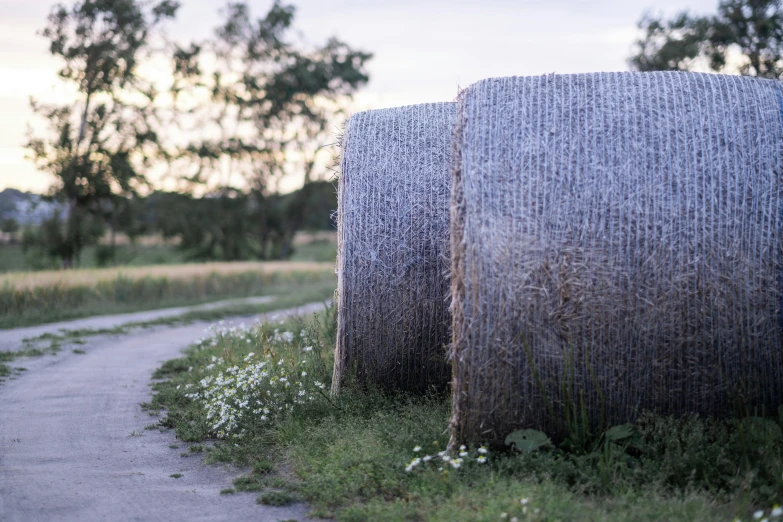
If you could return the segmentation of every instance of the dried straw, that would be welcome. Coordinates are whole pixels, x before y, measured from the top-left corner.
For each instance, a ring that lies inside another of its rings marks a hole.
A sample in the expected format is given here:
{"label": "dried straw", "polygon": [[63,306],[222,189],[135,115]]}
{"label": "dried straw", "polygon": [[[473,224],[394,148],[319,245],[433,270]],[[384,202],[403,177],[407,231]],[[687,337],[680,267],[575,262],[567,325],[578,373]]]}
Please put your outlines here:
{"label": "dried straw", "polygon": [[632,420],[643,409],[672,414],[728,415],[742,408],[764,407],[771,413],[783,402],[783,322],[781,304],[783,277],[781,153],[783,96],[779,82],[739,77],[686,73],[606,73],[489,79],[471,86],[459,96],[452,202],[453,440],[499,443],[515,428],[536,428],[560,438],[580,420],[594,430]]}
{"label": "dried straw", "polygon": [[449,343],[448,291],[449,211],[452,142],[456,111],[456,103],[438,103],[356,113],[348,122],[344,133],[338,194],[338,327],[333,392],[339,391],[346,379],[353,374],[361,386],[392,390],[423,391],[432,388],[445,389],[450,375],[445,346]]}

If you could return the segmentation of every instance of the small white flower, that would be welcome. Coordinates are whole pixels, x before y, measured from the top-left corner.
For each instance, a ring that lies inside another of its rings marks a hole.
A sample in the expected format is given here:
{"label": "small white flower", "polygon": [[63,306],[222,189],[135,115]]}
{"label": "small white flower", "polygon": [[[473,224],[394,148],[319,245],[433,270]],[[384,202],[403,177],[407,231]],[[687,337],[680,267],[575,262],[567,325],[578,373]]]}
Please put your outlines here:
{"label": "small white flower", "polygon": [[416,446],[413,448],[413,452],[417,453],[417,452],[421,451],[422,448],[420,446]]}
{"label": "small white flower", "polygon": [[486,462],[487,460],[487,458],[483,456],[481,456],[477,458],[477,462],[480,464],[482,464]]}
{"label": "small white flower", "polygon": [[487,448],[483,446],[479,448],[478,451],[481,454],[486,454],[487,452]]}
{"label": "small white flower", "polygon": [[528,504],[529,503],[529,499],[527,498],[522,498],[520,502],[523,506]]}
{"label": "small white flower", "polygon": [[753,518],[757,520],[761,519],[764,515],[764,511],[763,510],[759,510],[753,513]]}
{"label": "small white flower", "polygon": [[307,376],[307,372],[303,371],[302,373],[301,371],[301,376],[303,377]]}
{"label": "small white flower", "polygon": [[518,518],[516,517],[512,517],[510,520],[510,522],[518,522]]}
{"label": "small white flower", "polygon": [[500,518],[502,519],[506,519],[508,516],[508,514],[504,512],[505,513],[501,513]]}
{"label": "small white flower", "polygon": [[783,513],[783,509],[779,506],[775,506],[772,510],[770,514],[770,516],[775,517],[780,517]]}
{"label": "small white flower", "polygon": [[429,462],[432,458],[432,456],[428,455],[427,455],[422,458],[422,460],[425,462]]}
{"label": "small white flower", "polygon": [[459,448],[460,451],[465,451],[467,449],[465,445],[461,445]]}
{"label": "small white flower", "polygon": [[312,346],[308,346],[302,349],[304,350],[302,351],[306,352],[310,352],[314,349],[313,348]]}
{"label": "small white flower", "polygon": [[466,457],[468,456],[468,452],[464,451],[461,451],[459,454],[460,457]]}

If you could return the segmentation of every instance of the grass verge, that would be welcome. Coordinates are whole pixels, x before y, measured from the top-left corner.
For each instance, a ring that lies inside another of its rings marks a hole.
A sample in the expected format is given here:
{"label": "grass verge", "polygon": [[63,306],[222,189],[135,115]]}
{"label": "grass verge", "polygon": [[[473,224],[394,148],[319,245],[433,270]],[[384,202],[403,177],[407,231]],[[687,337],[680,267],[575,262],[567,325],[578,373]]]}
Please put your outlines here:
{"label": "grass verge", "polygon": [[[40,356],[46,353],[56,353],[66,344],[84,344],[84,338],[99,335],[119,335],[129,333],[135,329],[159,326],[171,326],[187,324],[198,321],[217,321],[229,317],[250,316],[294,307],[313,302],[325,301],[334,294],[334,280],[325,280],[301,287],[297,285],[287,287],[280,285],[270,288],[270,291],[285,292],[269,303],[251,304],[238,303],[205,310],[194,310],[181,315],[161,318],[148,321],[132,322],[110,328],[63,329],[56,333],[46,333],[39,336],[23,339],[25,349],[14,352],[0,352],[0,362],[20,357]],[[86,353],[82,350],[75,349],[73,353]]]}
{"label": "grass verge", "polygon": [[705,521],[762,518],[783,514],[776,504],[783,496],[783,438],[780,417],[718,421],[694,417],[676,419],[646,414],[627,429],[632,436],[612,437],[608,431],[568,450],[548,444],[527,452],[485,450],[480,447],[465,448],[458,453],[447,453],[449,404],[444,397],[393,396],[371,391],[349,391],[334,399],[327,394],[334,337],[334,317],[331,312],[309,323],[293,320],[283,325],[269,324],[250,329],[220,328],[191,347],[183,358],[166,362],[156,373],[155,394],[147,409],[167,411],[161,426],[173,428],[183,441],[218,440],[206,451],[209,462],[232,462],[253,467],[253,471],[225,490],[260,492],[259,499],[277,499],[280,493],[312,503],[314,515],[347,521],[390,520],[476,521],[481,520]]}
{"label": "grass verge", "polygon": [[[141,322],[134,322],[111,328],[62,330],[58,333],[49,333],[23,340],[23,349],[16,351],[0,351],[0,384],[16,373],[21,373],[25,368],[14,368],[5,364],[19,358],[34,357],[58,353],[64,346],[74,344],[85,344],[84,338],[99,335],[118,335],[131,333],[134,329],[158,326],[171,326],[187,324],[198,321],[215,321],[230,317],[251,316],[295,307],[315,302],[324,302],[334,294],[334,280],[325,280],[301,288],[297,286],[288,288],[288,292],[268,303],[256,304],[237,304],[205,310],[195,310],[182,315]],[[71,351],[75,354],[85,354],[86,350],[75,348]]]}

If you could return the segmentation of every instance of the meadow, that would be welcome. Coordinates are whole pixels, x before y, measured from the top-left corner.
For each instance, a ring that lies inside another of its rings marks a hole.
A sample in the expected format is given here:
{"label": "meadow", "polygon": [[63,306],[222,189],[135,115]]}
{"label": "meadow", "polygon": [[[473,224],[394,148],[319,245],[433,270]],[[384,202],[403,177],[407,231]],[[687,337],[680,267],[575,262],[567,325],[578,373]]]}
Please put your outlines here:
{"label": "meadow", "polygon": [[303,499],[311,504],[312,515],[346,521],[382,520],[387,521],[567,520],[626,521],[776,520],[783,512],[776,504],[783,496],[783,420],[779,411],[765,418],[755,413],[723,421],[697,417],[669,418],[644,413],[635,423],[594,434],[574,430],[562,444],[552,444],[544,433],[538,443],[515,448],[448,447],[449,400],[442,395],[391,395],[359,388],[349,381],[343,394],[329,396],[335,334],[334,309],[313,319],[252,327],[220,326],[194,342],[183,358],[166,362],[154,375],[156,395],[146,407],[152,416],[163,412],[163,418],[148,429],[173,429],[180,439],[191,444],[183,457],[206,453],[207,462],[231,462],[251,467],[253,471],[225,486],[222,495],[252,491],[261,504],[283,504]]}
{"label": "meadow", "polygon": [[[11,270],[12,263],[7,263],[13,256],[14,245],[0,245],[0,265],[5,267],[0,272],[0,329],[59,321],[84,317],[201,304],[217,300],[305,291],[309,285],[333,284],[334,279],[334,259],[337,251],[334,232],[300,234],[294,240],[294,255],[290,261],[191,263],[182,263],[182,255],[175,246],[158,242],[145,242],[136,246],[122,245],[148,251],[146,255],[136,256],[131,264],[104,268],[86,267],[67,270]],[[164,264],[153,264],[163,259]]]}
{"label": "meadow", "polygon": [[310,262],[284,262],[246,263],[216,263],[97,269],[80,269],[64,271],[19,272],[0,275],[0,329],[58,321],[83,317],[198,304],[220,299],[267,295],[284,292],[295,292],[312,284],[334,279],[333,264]]}

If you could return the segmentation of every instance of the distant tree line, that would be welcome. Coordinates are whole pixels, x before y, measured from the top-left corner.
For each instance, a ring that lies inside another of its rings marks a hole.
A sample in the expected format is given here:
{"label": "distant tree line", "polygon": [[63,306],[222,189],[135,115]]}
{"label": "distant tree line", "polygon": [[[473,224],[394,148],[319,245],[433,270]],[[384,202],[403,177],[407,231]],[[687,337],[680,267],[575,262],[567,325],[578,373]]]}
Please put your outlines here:
{"label": "distant tree line", "polygon": [[[369,80],[366,65],[372,56],[334,38],[319,46],[299,45],[292,36],[295,7],[276,1],[265,15],[255,18],[245,2],[227,3],[211,38],[185,44],[168,41],[161,27],[175,18],[180,4],[173,0],[82,0],[53,7],[42,35],[50,42],[50,52],[62,63],[58,75],[78,93],[72,103],[52,104],[30,101],[38,118],[30,128],[26,145],[38,169],[50,173],[55,181],[46,197],[62,208],[28,236],[27,248],[39,248],[44,254],[59,259],[65,268],[78,264],[82,250],[106,234],[158,233],[179,239],[179,243],[194,259],[276,259],[289,257],[295,232],[312,224],[314,209],[333,202],[333,188],[317,181],[327,178],[333,154],[333,135],[353,94]],[[182,188],[176,193],[157,192],[150,180],[152,173],[164,173]],[[278,181],[287,174],[303,178],[303,188],[285,197],[277,192]]]}

